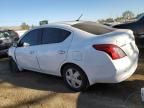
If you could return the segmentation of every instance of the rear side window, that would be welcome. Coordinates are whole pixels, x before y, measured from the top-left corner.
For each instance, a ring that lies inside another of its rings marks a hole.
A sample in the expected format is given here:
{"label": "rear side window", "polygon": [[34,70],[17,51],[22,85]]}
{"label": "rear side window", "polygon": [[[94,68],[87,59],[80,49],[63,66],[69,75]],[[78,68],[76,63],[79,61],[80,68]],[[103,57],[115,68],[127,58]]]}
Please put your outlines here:
{"label": "rear side window", "polygon": [[64,41],[64,40],[72,33],[68,31],[63,29],[55,28],[44,28],[43,30],[42,43],[45,44],[59,43]]}
{"label": "rear side window", "polygon": [[104,25],[98,24],[94,22],[83,22],[85,23],[80,23],[72,25],[72,27],[74,27],[87,32],[92,34],[99,35],[105,34],[111,32],[115,30],[115,29]]}
{"label": "rear side window", "polygon": [[22,39],[19,44],[20,44],[21,47],[23,43],[26,43],[30,45],[31,46],[35,45],[39,45],[41,40],[41,29],[37,29],[33,30],[26,34]]}

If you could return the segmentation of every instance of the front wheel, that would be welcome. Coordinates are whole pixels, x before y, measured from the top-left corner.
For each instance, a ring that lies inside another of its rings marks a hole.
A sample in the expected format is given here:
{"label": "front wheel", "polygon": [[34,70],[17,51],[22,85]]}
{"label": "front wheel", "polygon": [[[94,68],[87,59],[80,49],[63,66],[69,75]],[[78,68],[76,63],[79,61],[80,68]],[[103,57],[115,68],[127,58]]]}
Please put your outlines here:
{"label": "front wheel", "polygon": [[83,70],[77,66],[75,65],[68,65],[64,67],[63,72],[63,77],[66,84],[66,85],[75,91],[81,91],[85,90],[88,86],[88,79]]}
{"label": "front wheel", "polygon": [[11,72],[16,73],[20,72],[20,71],[15,61],[10,57],[9,62],[9,64]]}

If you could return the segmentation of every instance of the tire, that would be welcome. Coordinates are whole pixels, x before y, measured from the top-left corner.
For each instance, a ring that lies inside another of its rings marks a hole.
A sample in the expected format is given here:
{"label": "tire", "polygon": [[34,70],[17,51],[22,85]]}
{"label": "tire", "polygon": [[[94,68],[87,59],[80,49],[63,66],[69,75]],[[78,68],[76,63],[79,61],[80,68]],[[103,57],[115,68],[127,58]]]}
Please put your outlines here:
{"label": "tire", "polygon": [[87,76],[86,75],[82,69],[75,65],[68,65],[64,67],[62,71],[63,72],[63,76],[62,74],[64,81],[68,87],[75,91],[77,91],[77,92],[86,90],[86,89],[89,85]]}
{"label": "tire", "polygon": [[20,71],[15,61],[10,57],[9,62],[10,69],[12,73],[19,73]]}

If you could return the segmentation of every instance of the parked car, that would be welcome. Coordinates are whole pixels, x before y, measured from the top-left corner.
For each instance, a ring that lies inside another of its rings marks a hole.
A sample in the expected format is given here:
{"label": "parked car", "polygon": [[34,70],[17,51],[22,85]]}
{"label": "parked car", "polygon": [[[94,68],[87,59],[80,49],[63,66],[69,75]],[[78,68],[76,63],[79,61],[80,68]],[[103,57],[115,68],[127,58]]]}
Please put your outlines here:
{"label": "parked car", "polygon": [[133,32],[130,30],[120,30],[112,28],[92,22],[82,21],[75,22],[69,22],[50,24],[44,26],[38,27],[29,31],[22,37],[20,39],[17,44],[9,49],[10,65],[12,72],[19,72],[25,69],[43,73],[50,74],[63,77],[64,81],[65,81],[66,85],[76,91],[80,91],[83,90],[89,86],[98,83],[118,83],[123,81],[130,77],[135,71],[137,67],[139,51],[135,43]]}
{"label": "parked car", "polygon": [[138,17],[136,21],[128,23],[122,24],[117,25],[113,26],[114,28],[125,29],[131,29],[134,33],[136,41],[136,45],[137,44],[139,48],[144,48],[144,15],[140,16],[139,19]]}
{"label": "parked car", "polygon": [[1,30],[0,33],[0,56],[5,55],[7,55],[8,50],[14,41],[18,40],[19,38],[18,34],[14,31],[12,30]]}

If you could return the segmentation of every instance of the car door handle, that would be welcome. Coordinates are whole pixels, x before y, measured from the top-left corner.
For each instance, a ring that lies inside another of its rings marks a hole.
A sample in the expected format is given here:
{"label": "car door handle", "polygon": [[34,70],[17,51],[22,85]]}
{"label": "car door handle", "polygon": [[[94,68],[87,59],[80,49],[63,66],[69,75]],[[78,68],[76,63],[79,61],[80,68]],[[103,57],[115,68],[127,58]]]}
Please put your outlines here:
{"label": "car door handle", "polygon": [[58,54],[65,54],[65,51],[61,50],[60,51],[59,49]]}

